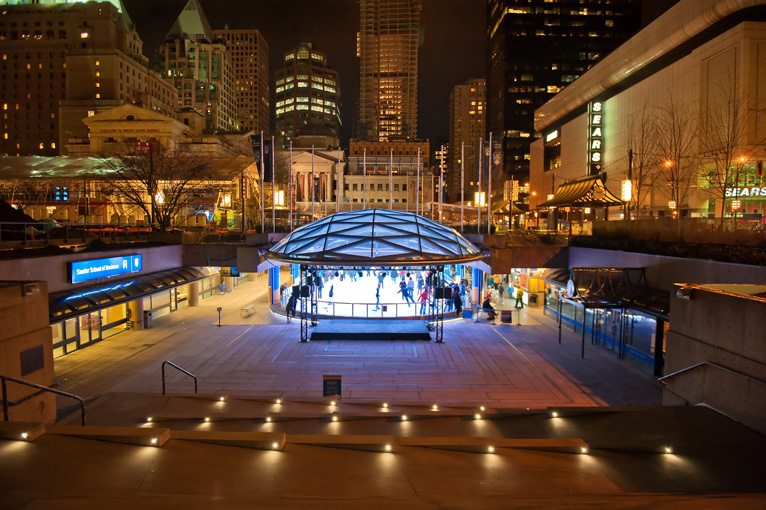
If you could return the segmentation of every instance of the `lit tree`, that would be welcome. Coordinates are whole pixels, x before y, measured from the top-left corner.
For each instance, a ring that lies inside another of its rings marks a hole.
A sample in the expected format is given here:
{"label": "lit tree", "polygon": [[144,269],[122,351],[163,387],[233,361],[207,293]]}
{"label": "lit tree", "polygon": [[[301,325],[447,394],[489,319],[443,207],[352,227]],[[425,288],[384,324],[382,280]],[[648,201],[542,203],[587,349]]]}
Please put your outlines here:
{"label": "lit tree", "polygon": [[697,135],[698,117],[698,110],[693,104],[680,101],[671,94],[666,105],[657,108],[656,133],[657,154],[661,159],[660,176],[668,185],[661,188],[677,210],[687,203],[692,183],[697,181],[699,169],[696,147],[698,139]]}
{"label": "lit tree", "polygon": [[638,210],[645,202],[655,183],[660,175],[658,162],[656,133],[658,128],[654,119],[649,110],[649,106],[645,103],[640,113],[635,114],[628,125],[628,150],[632,152],[632,170],[631,174],[632,186],[632,202]]}
{"label": "lit tree", "polygon": [[721,203],[720,226],[723,230],[727,202],[730,192],[739,182],[743,168],[748,161],[747,156],[752,147],[746,147],[748,112],[742,101],[742,92],[729,79],[719,87],[718,94],[710,98],[705,111],[701,133],[704,158],[711,163],[711,167],[705,171],[704,176],[710,186],[710,191]]}
{"label": "lit tree", "polygon": [[127,153],[104,159],[107,168],[112,172],[106,190],[118,195],[121,200],[142,210],[150,220],[153,227],[165,231],[169,228],[177,215],[189,202],[190,195],[197,189],[203,189],[209,164],[201,157],[158,143],[144,143],[138,145]]}

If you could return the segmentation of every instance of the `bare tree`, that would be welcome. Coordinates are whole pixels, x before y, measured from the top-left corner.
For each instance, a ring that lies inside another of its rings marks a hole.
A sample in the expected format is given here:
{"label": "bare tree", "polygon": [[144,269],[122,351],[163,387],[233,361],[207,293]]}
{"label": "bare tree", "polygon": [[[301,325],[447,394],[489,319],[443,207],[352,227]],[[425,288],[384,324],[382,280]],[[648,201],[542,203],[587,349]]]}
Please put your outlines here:
{"label": "bare tree", "polygon": [[152,226],[164,231],[168,229],[177,215],[188,203],[192,193],[197,189],[202,189],[207,176],[208,164],[201,155],[194,155],[182,150],[167,147],[159,143],[152,143],[145,146],[140,146],[126,153],[103,160],[112,173],[107,186],[113,194],[117,195],[127,203],[140,209],[149,217]]}
{"label": "bare tree", "polygon": [[696,106],[691,103],[681,101],[670,93],[666,106],[657,107],[656,134],[657,154],[662,160],[660,167],[660,178],[666,182],[667,186],[661,187],[665,195],[675,204],[674,208],[679,209],[687,203],[692,183],[696,181],[699,175],[699,161],[697,153],[697,140],[698,112]]}
{"label": "bare tree", "polygon": [[701,133],[704,158],[712,164],[703,174],[710,186],[709,190],[720,202],[720,228],[724,227],[727,198],[730,198],[731,190],[737,186],[747,160],[747,154],[753,147],[746,147],[748,112],[742,100],[742,91],[735,86],[731,78],[720,84],[717,94],[710,98],[705,111]]}
{"label": "bare tree", "polygon": [[632,162],[631,179],[633,183],[632,194],[632,201],[638,210],[645,202],[660,175],[656,133],[657,126],[653,116],[649,111],[650,107],[645,103],[641,111],[632,117],[628,126],[628,148],[632,155]]}

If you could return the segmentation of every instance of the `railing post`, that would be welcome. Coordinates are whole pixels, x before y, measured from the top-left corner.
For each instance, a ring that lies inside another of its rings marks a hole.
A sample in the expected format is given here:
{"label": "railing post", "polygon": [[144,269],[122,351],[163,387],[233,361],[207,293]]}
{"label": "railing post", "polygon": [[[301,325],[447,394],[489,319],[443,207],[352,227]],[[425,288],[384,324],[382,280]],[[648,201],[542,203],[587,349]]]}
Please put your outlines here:
{"label": "railing post", "polygon": [[161,366],[162,384],[162,394],[165,395],[166,393],[165,373],[165,366],[166,362],[163,362]]}
{"label": "railing post", "polygon": [[9,411],[8,407],[7,386],[6,377],[0,377],[0,379],[2,382],[2,387],[3,409],[3,414],[4,422],[9,422]]}

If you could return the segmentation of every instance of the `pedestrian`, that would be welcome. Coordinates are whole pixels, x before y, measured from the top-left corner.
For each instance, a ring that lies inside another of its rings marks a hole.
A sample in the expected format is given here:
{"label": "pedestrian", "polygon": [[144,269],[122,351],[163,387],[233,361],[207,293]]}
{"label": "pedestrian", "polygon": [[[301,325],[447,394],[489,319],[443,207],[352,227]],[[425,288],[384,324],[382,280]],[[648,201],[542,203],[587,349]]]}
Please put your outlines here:
{"label": "pedestrian", "polygon": [[417,291],[420,296],[420,294],[425,284],[422,274],[419,274],[418,276],[417,287]]}
{"label": "pedestrian", "polygon": [[334,284],[331,284],[330,291],[329,289],[329,294],[328,294],[330,299],[332,299],[334,295]]}
{"label": "pedestrian", "polygon": [[372,310],[376,311],[379,310],[380,306],[380,290],[382,286],[382,283],[376,287],[376,292],[375,296],[376,300],[376,305],[374,309]]}
{"label": "pedestrian", "polygon": [[415,304],[414,297],[414,292],[415,288],[414,281],[412,277],[410,277],[407,283],[407,292],[409,300],[412,301],[413,306]]}
{"label": "pedestrian", "polygon": [[291,313],[294,318],[296,314],[297,299],[296,292],[292,292],[288,300],[286,309],[287,315],[287,322],[290,322]]}
{"label": "pedestrian", "polygon": [[383,289],[385,277],[385,273],[381,271],[378,275],[378,279],[379,287]]}
{"label": "pedestrian", "polygon": [[426,312],[426,307],[429,297],[429,288],[425,285],[419,296],[419,300],[421,304],[420,311],[419,313],[424,316]]}
{"label": "pedestrian", "polygon": [[314,276],[317,280],[317,290],[319,299],[322,299],[323,288],[324,284],[322,276]]}
{"label": "pedestrian", "polygon": [[520,287],[516,289],[515,299],[516,297],[515,308],[519,309],[523,309],[524,304],[523,303],[523,293],[524,295],[522,288],[520,288]]}
{"label": "pedestrian", "polygon": [[482,305],[482,309],[487,313],[488,319],[490,321],[494,322],[496,315],[496,314],[495,310],[490,301],[489,297],[487,297],[484,301]]}
{"label": "pedestrian", "polygon": [[455,292],[453,296],[454,305],[456,312],[456,317],[460,317],[462,313],[463,304],[462,306],[462,300],[459,292]]}
{"label": "pedestrian", "polygon": [[497,290],[499,295],[500,303],[503,304],[504,300],[505,287],[503,286],[502,282],[498,285]]}

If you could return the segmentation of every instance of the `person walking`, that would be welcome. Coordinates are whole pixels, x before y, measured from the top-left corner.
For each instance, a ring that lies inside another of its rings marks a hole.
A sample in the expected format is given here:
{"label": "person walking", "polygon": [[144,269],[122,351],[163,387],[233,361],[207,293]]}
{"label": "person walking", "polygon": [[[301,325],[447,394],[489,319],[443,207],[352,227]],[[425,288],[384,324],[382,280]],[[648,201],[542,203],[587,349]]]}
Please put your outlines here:
{"label": "person walking", "polygon": [[504,300],[505,287],[503,286],[502,282],[498,285],[497,290],[499,295],[500,303],[501,304],[503,304]]}
{"label": "person walking", "polygon": [[463,306],[462,304],[462,300],[459,292],[455,292],[453,296],[453,300],[457,318],[458,317],[461,317]]}
{"label": "person walking", "polygon": [[524,304],[523,303],[523,291],[520,287],[516,289],[515,299],[516,297],[515,308],[518,309],[523,309]]}

